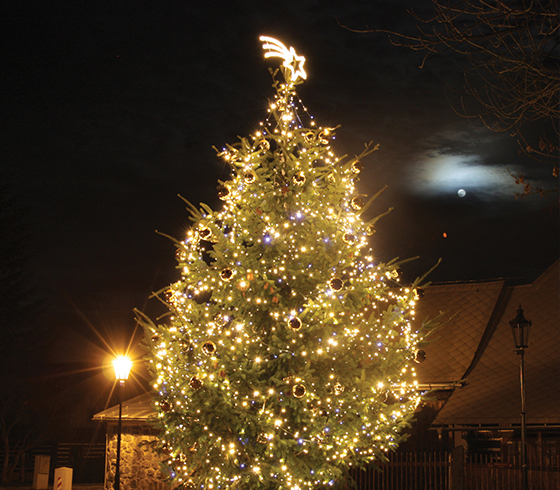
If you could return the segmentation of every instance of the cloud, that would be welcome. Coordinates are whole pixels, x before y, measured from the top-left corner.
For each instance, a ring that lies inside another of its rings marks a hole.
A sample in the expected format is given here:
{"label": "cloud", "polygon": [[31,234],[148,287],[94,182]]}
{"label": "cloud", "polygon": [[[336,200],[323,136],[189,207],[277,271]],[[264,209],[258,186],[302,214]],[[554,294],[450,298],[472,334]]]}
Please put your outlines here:
{"label": "cloud", "polygon": [[507,162],[502,159],[496,160],[492,156],[496,147],[502,144],[502,135],[491,134],[479,127],[447,128],[432,137],[424,144],[425,149],[417,155],[410,171],[413,178],[407,182],[408,190],[417,195],[428,197],[441,197],[457,193],[461,189],[465,190],[467,195],[486,201],[510,200],[519,189],[510,173],[518,170],[518,164]]}
{"label": "cloud", "polygon": [[483,165],[481,155],[451,155],[444,152],[436,151],[422,156],[412,171],[416,176],[410,187],[411,192],[433,196],[443,194],[456,193],[460,189],[464,189],[468,194],[472,193],[485,200],[500,199],[506,197],[510,199],[517,189],[513,180],[509,174],[506,167],[491,166]]}

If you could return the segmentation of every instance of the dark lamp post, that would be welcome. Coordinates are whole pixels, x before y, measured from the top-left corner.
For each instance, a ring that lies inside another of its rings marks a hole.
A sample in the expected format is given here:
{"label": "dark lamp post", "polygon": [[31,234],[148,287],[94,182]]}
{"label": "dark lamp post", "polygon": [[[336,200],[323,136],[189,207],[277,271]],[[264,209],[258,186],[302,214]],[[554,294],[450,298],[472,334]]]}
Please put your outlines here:
{"label": "dark lamp post", "polygon": [[515,353],[520,356],[520,375],[521,397],[521,455],[522,487],[523,490],[528,490],[528,474],[527,461],[526,438],[526,423],[525,400],[524,371],[524,349],[528,348],[528,343],[529,331],[532,323],[524,317],[521,305],[517,311],[517,317],[509,322],[511,327],[515,345]]}
{"label": "dark lamp post", "polygon": [[523,310],[519,307],[516,318],[509,322],[511,327],[515,346],[517,355],[519,354],[518,350],[522,350],[528,347],[528,341],[530,328],[532,323],[524,317]]}
{"label": "dark lamp post", "polygon": [[119,403],[119,410],[117,444],[116,466],[114,486],[114,490],[120,490],[120,460],[121,446],[122,424],[122,393],[125,382],[128,378],[132,365],[132,361],[122,355],[113,360],[113,364],[115,372],[116,379],[119,383],[118,393]]}

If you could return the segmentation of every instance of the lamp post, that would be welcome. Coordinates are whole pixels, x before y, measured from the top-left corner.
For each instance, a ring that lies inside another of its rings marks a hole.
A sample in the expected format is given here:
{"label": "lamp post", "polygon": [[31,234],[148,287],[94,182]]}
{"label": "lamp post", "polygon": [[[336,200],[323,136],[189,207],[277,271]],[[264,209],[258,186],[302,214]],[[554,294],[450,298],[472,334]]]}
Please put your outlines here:
{"label": "lamp post", "polygon": [[119,405],[119,410],[117,444],[116,466],[114,486],[114,490],[120,490],[120,459],[121,445],[122,423],[122,394],[125,382],[128,378],[130,370],[132,365],[132,361],[122,355],[113,360],[113,364],[116,379],[119,383],[118,393]]}
{"label": "lamp post", "polygon": [[524,349],[528,348],[529,331],[532,323],[524,317],[521,305],[517,311],[517,317],[509,322],[511,327],[515,345],[515,353],[520,356],[520,376],[521,398],[521,455],[522,487],[523,490],[528,490],[528,476],[526,442],[526,424],[525,401],[524,370]]}

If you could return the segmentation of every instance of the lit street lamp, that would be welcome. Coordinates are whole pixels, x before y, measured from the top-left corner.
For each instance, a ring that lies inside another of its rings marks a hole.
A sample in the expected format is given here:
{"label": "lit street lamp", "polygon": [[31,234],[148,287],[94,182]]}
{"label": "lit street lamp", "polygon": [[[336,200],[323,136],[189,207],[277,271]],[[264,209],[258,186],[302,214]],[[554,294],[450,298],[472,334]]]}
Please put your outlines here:
{"label": "lit street lamp", "polygon": [[528,490],[528,473],[527,462],[526,439],[526,424],[525,401],[524,370],[524,349],[528,348],[529,331],[532,323],[524,317],[521,305],[517,311],[517,317],[509,322],[511,327],[515,345],[515,353],[520,356],[520,375],[521,397],[521,455],[522,487],[523,490]]}
{"label": "lit street lamp", "polygon": [[116,466],[114,486],[114,490],[120,490],[120,458],[121,444],[122,422],[122,393],[125,382],[128,378],[130,370],[132,366],[132,361],[122,355],[113,360],[113,365],[114,367],[116,380],[119,381],[118,395],[119,401],[119,411],[118,426],[117,445]]}

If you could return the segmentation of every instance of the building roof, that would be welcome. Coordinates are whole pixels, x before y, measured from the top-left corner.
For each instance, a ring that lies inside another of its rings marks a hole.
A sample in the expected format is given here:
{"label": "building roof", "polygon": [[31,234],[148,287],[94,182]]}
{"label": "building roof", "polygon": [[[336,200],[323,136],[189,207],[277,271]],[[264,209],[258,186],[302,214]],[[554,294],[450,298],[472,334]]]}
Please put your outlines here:
{"label": "building roof", "polygon": [[507,282],[438,286],[426,289],[425,302],[420,301],[417,318],[426,313],[434,315],[436,306],[456,315],[441,331],[439,338],[426,347],[427,359],[418,368],[419,382],[429,383],[433,380],[465,380],[464,386],[455,389],[438,414],[433,425],[438,426],[519,425],[521,420],[520,367],[520,356],[515,355],[513,339],[509,322],[516,317],[517,309],[522,306],[526,318],[532,321],[528,347],[525,352],[526,419],[528,425],[560,425],[560,312],[559,267],[557,262],[530,285],[508,286]]}
{"label": "building roof", "polygon": [[[152,393],[145,393],[123,402],[122,409],[122,419],[124,423],[129,422],[145,422],[150,418],[155,416],[155,412],[152,405],[153,395]],[[113,421],[118,420],[119,414],[119,405],[107,409],[94,415],[92,420],[101,421]]]}
{"label": "building roof", "polygon": [[424,349],[427,355],[426,360],[416,367],[419,381],[423,383],[449,383],[461,381],[468,369],[482,340],[486,326],[490,323],[496,304],[503,293],[505,280],[480,283],[462,283],[431,286],[424,290],[424,296],[420,299],[416,308],[416,319],[423,322],[428,319],[434,319],[439,316],[440,327],[428,339],[429,343]]}

